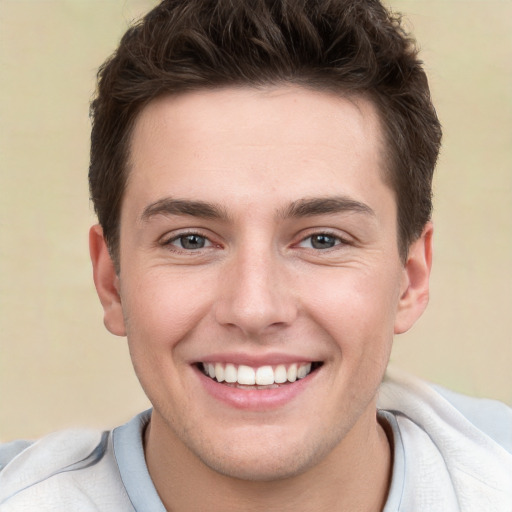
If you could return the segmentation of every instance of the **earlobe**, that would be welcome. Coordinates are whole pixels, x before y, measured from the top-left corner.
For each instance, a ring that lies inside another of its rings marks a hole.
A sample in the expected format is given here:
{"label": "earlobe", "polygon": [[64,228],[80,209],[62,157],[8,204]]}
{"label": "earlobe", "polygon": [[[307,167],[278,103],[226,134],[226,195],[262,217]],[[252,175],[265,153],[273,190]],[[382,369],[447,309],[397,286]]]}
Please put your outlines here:
{"label": "earlobe", "polygon": [[429,282],[432,260],[433,226],[431,222],[427,222],[420,237],[414,242],[410,246],[406,262],[403,269],[403,278],[394,329],[395,334],[399,334],[405,332],[411,328],[424,311],[428,303],[429,297]]}
{"label": "earlobe", "polygon": [[120,336],[126,336],[121,300],[119,292],[119,278],[117,274],[105,240],[103,235],[103,231],[100,225],[95,225],[91,227],[89,234],[89,246],[91,259],[93,268],[93,274],[95,286],[104,311],[104,323],[107,329],[113,334]]}

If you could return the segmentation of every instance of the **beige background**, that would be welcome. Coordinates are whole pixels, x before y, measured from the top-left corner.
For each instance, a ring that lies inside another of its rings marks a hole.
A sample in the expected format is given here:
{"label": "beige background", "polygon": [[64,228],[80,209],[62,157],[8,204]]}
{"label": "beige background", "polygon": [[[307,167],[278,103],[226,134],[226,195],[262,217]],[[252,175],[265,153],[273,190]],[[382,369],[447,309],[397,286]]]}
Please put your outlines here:
{"label": "beige background", "polygon": [[[88,102],[93,90],[95,69],[114,48],[129,21],[155,3],[148,0],[0,0],[0,438],[31,437],[72,425],[115,426],[148,405],[132,372],[124,339],[112,337],[102,327],[102,312],[93,287],[87,248],[87,230],[94,220],[88,200],[87,181],[89,121]],[[433,94],[445,131],[444,147],[435,184],[436,251],[430,308],[412,332],[397,338],[392,359],[396,364],[429,379],[470,394],[497,398],[512,403],[512,110],[512,1],[422,0],[389,2],[395,9],[404,11],[422,46]]]}

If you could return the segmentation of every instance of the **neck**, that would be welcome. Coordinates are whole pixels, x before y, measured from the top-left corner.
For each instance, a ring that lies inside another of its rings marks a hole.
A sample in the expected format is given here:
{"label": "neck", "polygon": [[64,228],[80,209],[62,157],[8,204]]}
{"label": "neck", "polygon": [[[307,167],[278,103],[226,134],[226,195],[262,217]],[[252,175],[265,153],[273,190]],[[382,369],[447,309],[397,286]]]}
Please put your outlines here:
{"label": "neck", "polygon": [[163,504],[169,512],[197,511],[224,512],[252,511],[285,512],[300,510],[305,512],[322,510],[337,511],[379,511],[383,509],[389,486],[391,471],[391,456],[389,443],[383,428],[377,421],[374,413],[374,420],[363,436],[352,431],[318,464],[295,476],[274,481],[246,481],[221,474],[206,466],[164,427],[165,435],[159,422],[154,416],[145,436],[146,459],[149,471]]}

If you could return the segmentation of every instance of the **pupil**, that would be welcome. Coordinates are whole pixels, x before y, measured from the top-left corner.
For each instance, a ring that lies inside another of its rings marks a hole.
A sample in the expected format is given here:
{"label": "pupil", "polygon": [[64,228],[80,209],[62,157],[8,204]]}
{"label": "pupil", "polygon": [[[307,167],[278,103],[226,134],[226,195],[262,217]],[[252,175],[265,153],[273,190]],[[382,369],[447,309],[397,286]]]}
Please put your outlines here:
{"label": "pupil", "polygon": [[181,244],[184,249],[199,249],[204,247],[205,241],[204,237],[197,235],[185,235],[187,236],[182,236],[180,240]]}
{"label": "pupil", "polygon": [[314,235],[312,238],[312,246],[317,249],[324,249],[333,247],[335,245],[335,241],[334,237],[328,235],[322,234],[318,234],[320,235]]}

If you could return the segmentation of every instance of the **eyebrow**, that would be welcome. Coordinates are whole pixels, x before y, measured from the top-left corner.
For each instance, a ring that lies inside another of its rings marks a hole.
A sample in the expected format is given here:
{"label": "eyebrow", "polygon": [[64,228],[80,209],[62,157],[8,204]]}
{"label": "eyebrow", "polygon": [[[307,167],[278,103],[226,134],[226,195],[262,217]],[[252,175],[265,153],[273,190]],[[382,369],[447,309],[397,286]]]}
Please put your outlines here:
{"label": "eyebrow", "polygon": [[[276,212],[280,218],[299,218],[320,215],[343,213],[361,213],[366,215],[375,216],[374,210],[364,203],[342,196],[334,196],[336,197],[304,198],[292,202],[285,208]],[[141,214],[141,220],[146,222],[158,215],[183,215],[215,220],[229,221],[229,215],[222,206],[203,201],[168,198],[164,198],[148,205]]]}
{"label": "eyebrow", "polygon": [[153,217],[159,215],[183,215],[216,220],[228,220],[228,215],[223,207],[208,202],[168,198],[164,198],[148,205],[141,214],[141,220],[147,222]]}
{"label": "eyebrow", "polygon": [[278,213],[282,218],[299,218],[320,215],[344,213],[360,213],[374,217],[376,212],[366,204],[344,196],[335,196],[333,197],[309,198],[304,198],[293,202],[286,208]]}

